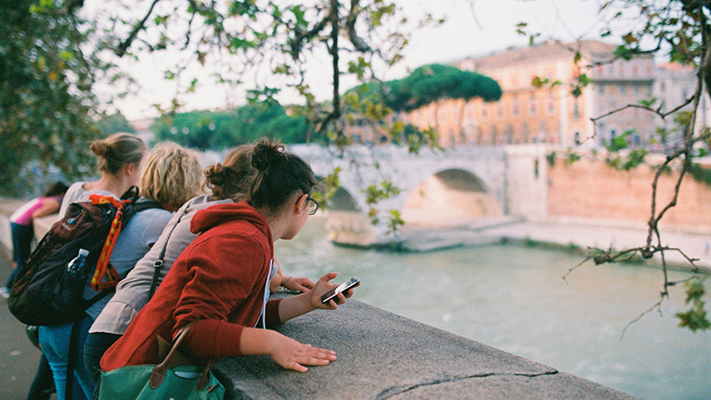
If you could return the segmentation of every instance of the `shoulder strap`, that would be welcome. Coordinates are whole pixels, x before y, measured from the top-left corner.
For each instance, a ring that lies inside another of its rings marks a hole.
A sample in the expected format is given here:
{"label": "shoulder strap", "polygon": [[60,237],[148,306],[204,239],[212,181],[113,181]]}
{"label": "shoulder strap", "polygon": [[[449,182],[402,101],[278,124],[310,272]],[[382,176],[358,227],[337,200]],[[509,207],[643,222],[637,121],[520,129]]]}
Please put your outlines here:
{"label": "shoulder strap", "polygon": [[165,242],[158,258],[154,263],[154,272],[148,298],[150,300],[153,296],[158,285],[158,280],[160,272],[163,266],[163,260],[165,255],[166,249],[171,237],[174,230],[188,210],[192,204],[192,200],[183,210],[183,211],[176,222],[172,227]]}
{"label": "shoulder strap", "polygon": [[[114,288],[120,279],[119,275],[115,268],[110,264],[110,256],[123,227],[125,227],[136,213],[151,208],[163,208],[157,201],[149,200],[138,202],[138,188],[134,186],[125,193],[122,198],[129,197],[132,192],[132,199],[124,199],[115,203],[117,210],[114,219],[111,223],[111,227],[102,250],[92,279],[90,284],[93,289],[97,291],[101,291]],[[128,208],[124,209],[127,204]],[[106,281],[103,280],[106,276]]]}
{"label": "shoulder strap", "polygon": [[79,347],[79,327],[80,321],[76,321],[72,323],[67,359],[66,374],[67,378],[65,382],[65,394],[66,398],[71,399],[73,395],[73,383],[74,373],[77,356],[77,351]]}
{"label": "shoulder strap", "polygon": [[161,204],[154,200],[146,199],[144,199],[144,200],[133,203],[132,209],[134,213],[136,213],[149,209],[157,208],[158,209],[162,209],[164,208]]}
{"label": "shoulder strap", "polygon": [[[192,321],[180,329],[174,340],[173,340],[167,355],[153,370],[149,381],[151,388],[156,389],[163,383],[167,373],[167,369],[174,367],[175,365],[173,358],[177,356],[178,348],[187,336],[190,330],[197,321],[197,319]],[[210,362],[207,368],[203,374],[204,375],[209,372],[209,369],[212,363]]]}

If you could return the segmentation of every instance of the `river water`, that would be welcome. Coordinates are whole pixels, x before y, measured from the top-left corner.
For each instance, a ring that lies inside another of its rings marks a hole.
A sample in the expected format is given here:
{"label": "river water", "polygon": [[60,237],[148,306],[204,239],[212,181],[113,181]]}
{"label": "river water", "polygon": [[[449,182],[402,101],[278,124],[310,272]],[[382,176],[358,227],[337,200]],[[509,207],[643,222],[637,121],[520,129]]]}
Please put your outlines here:
{"label": "river water", "polygon": [[[363,282],[353,296],[360,301],[474,340],[644,399],[711,399],[711,331],[693,333],[677,327],[676,312],[685,310],[683,287],[671,288],[670,300],[663,303],[660,312],[650,313],[623,332],[628,324],[656,303],[662,286],[661,270],[650,267],[627,265],[583,266],[563,280],[564,275],[581,261],[581,257],[561,252],[528,247],[499,245],[453,249],[427,253],[395,253],[339,247],[328,242],[323,220],[313,218],[293,241],[277,241],[276,256],[286,273],[307,276],[313,280],[332,270],[339,273],[339,283],[355,275]],[[671,279],[682,279],[689,274],[672,271]],[[711,286],[707,280],[707,293],[711,291]]]}

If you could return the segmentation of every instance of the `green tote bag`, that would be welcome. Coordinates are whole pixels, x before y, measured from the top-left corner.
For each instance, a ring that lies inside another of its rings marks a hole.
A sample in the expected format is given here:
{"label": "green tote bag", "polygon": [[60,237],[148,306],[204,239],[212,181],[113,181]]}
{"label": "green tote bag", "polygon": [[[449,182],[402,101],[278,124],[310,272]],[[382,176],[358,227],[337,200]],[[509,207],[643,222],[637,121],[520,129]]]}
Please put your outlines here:
{"label": "green tote bag", "polygon": [[102,373],[98,400],[224,400],[225,388],[210,371],[211,363],[207,366],[176,365],[175,360],[181,358],[177,349],[186,336],[195,321],[180,330],[163,361],[157,365],[144,365],[128,366]]}

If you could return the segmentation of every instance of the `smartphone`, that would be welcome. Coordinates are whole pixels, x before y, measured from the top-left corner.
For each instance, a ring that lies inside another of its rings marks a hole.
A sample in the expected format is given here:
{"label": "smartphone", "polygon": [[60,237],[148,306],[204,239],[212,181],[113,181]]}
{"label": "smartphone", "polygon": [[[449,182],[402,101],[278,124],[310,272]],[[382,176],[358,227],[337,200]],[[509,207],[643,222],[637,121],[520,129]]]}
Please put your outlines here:
{"label": "smartphone", "polygon": [[352,288],[360,283],[359,279],[357,277],[353,277],[349,280],[341,284],[335,288],[331,290],[322,296],[321,299],[322,304],[326,304],[331,300],[335,298],[337,303],[337,295],[342,292],[345,292]]}

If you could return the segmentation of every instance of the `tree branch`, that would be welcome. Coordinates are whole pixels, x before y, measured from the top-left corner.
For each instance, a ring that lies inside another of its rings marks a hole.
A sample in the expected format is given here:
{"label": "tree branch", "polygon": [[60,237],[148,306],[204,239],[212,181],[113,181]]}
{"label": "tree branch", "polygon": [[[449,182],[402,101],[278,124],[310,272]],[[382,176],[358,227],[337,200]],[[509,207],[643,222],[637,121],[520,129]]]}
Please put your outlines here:
{"label": "tree branch", "polygon": [[296,33],[294,38],[288,42],[291,48],[291,55],[293,60],[296,61],[298,60],[304,42],[310,40],[320,34],[320,33],[326,26],[331,19],[330,12],[325,17],[314,26],[311,30],[303,32],[298,30],[295,30]]}
{"label": "tree branch", "polygon": [[152,13],[155,6],[160,0],[153,0],[153,1],[148,11],[144,17],[133,29],[126,40],[121,43],[117,48],[115,53],[118,57],[122,57],[126,51],[131,45],[133,41],[141,30],[145,27],[146,22]]}
{"label": "tree branch", "polygon": [[361,38],[357,34],[355,30],[355,26],[357,19],[358,15],[361,11],[360,4],[360,0],[351,0],[351,6],[348,15],[346,19],[346,27],[348,34],[349,39],[352,44],[357,51],[364,53],[371,51],[370,46]]}

